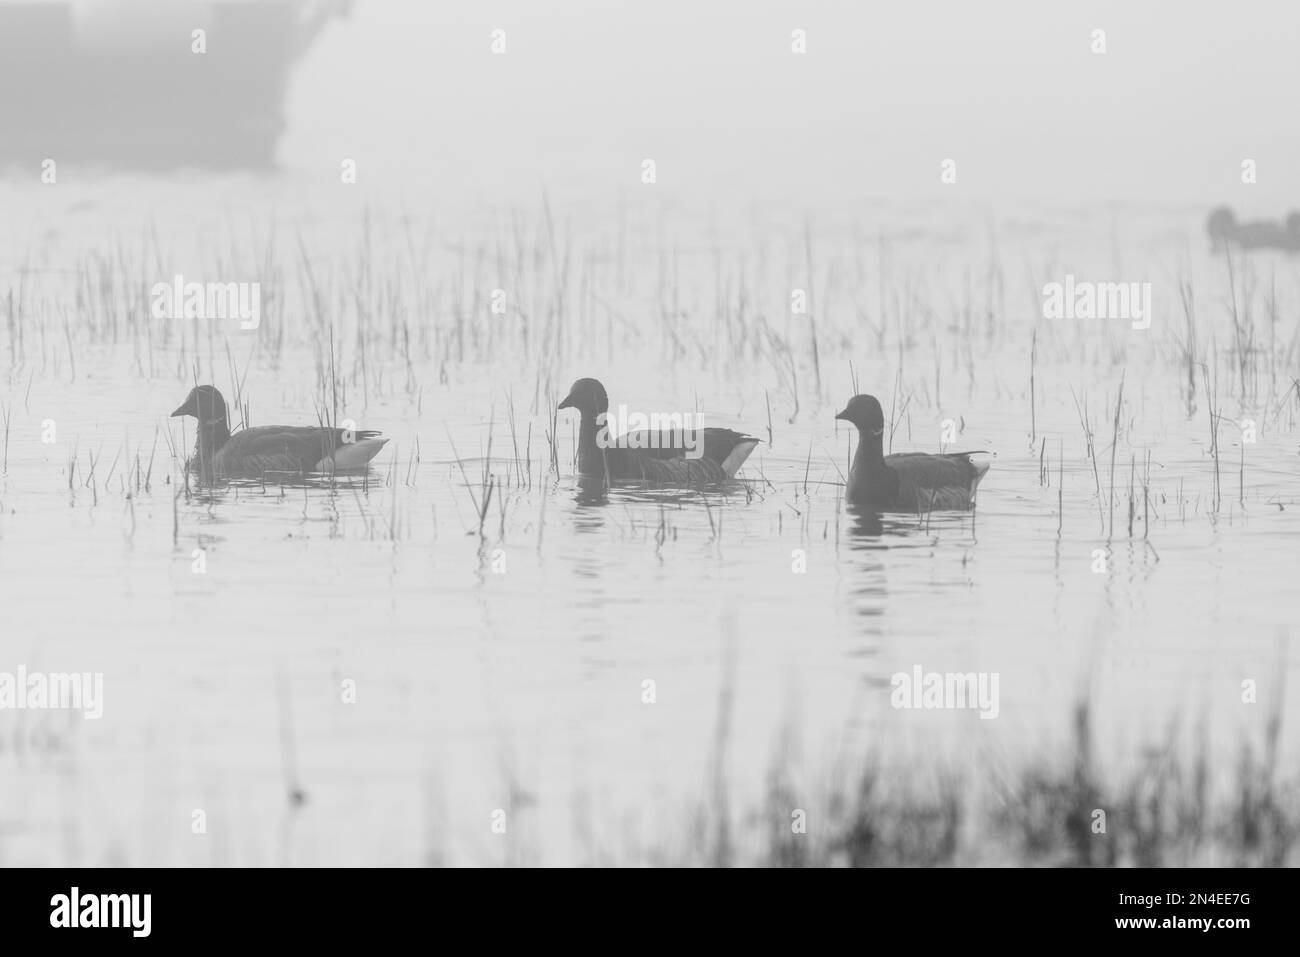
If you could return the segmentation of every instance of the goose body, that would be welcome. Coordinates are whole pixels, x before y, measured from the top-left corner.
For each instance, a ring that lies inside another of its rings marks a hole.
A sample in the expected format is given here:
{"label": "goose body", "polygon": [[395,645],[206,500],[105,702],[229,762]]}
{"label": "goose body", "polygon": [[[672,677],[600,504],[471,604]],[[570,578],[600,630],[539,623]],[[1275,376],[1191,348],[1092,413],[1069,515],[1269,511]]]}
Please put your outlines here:
{"label": "goose body", "polygon": [[230,434],[224,400],[218,391],[209,385],[193,388],[185,403],[173,412],[171,416],[193,415],[199,422],[195,453],[190,465],[207,481],[235,478],[260,478],[269,473],[325,473],[365,469],[387,441],[373,431],[347,431],[336,428],[314,427],[268,426],[249,428]]}
{"label": "goose body", "polygon": [[971,461],[972,452],[941,454],[913,453],[883,454],[883,410],[873,396],[858,395],[835,417],[855,424],[859,433],[859,443],[850,469],[846,497],[848,503],[886,511],[969,510],[975,503],[976,488],[988,469],[988,464]]}
{"label": "goose body", "polygon": [[599,418],[608,412],[609,403],[604,387],[596,379],[578,379],[558,408],[574,408],[580,412],[578,459],[578,472],[582,478],[602,478],[610,482],[648,482],[670,485],[710,484],[732,479],[758,443],[759,439],[729,429],[707,428],[676,432],[669,430],[655,432],[644,430],[607,438],[603,436],[604,424]]}

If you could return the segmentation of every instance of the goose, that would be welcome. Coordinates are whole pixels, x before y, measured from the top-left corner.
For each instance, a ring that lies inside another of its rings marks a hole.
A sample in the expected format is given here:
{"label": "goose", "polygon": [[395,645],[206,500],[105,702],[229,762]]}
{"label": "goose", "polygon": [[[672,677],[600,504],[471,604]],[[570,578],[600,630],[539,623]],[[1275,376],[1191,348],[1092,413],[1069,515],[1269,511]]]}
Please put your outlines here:
{"label": "goose", "polygon": [[922,511],[971,508],[974,504],[976,488],[988,469],[988,463],[974,463],[968,457],[978,452],[942,454],[912,453],[883,455],[884,416],[879,400],[869,395],[857,395],[834,417],[858,427],[859,442],[850,470],[846,498],[849,503],[887,511]]}
{"label": "goose", "polygon": [[269,426],[244,429],[232,435],[228,427],[226,405],[219,391],[210,384],[193,387],[184,403],[171,413],[171,417],[194,416],[198,421],[196,449],[191,465],[206,481],[242,477],[260,477],[269,472],[307,473],[316,472],[333,472],[364,469],[388,440],[373,431],[353,431],[349,437],[344,429],[316,427]]}
{"label": "goose", "polygon": [[[715,428],[631,432],[617,437],[610,437],[607,430],[608,396],[602,384],[594,378],[581,378],[574,382],[567,397],[559,404],[558,409],[576,409],[580,414],[578,457],[578,474],[585,479],[598,478],[608,481],[646,481],[664,484],[687,484],[714,483],[732,479],[748,456],[759,443],[759,439],[727,429]],[[686,449],[687,443],[694,444],[694,450]]]}

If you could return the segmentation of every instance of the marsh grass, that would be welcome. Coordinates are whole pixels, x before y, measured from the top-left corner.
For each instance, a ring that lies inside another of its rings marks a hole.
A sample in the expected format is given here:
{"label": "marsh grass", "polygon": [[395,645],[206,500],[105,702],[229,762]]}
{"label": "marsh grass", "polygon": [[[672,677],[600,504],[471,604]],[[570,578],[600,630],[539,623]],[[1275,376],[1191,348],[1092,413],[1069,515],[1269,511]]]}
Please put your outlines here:
{"label": "marsh grass", "polygon": [[8,465],[9,443],[11,419],[11,409],[8,403],[0,402],[0,417],[3,421],[3,462],[2,467],[4,473],[8,474]]}
{"label": "marsh grass", "polygon": [[[1180,747],[1173,727],[1161,743],[1145,749],[1128,770],[1103,772],[1096,758],[1090,705],[1075,706],[1071,743],[1063,751],[1035,754],[1013,768],[991,758],[957,771],[940,765],[890,761],[875,753],[840,762],[831,774],[818,777],[820,793],[811,795],[807,775],[784,733],[774,752],[760,803],[734,807],[729,796],[740,788],[725,779],[723,752],[715,746],[707,793],[690,808],[690,841],[687,845],[666,836],[657,858],[678,865],[805,867],[838,866],[1089,866],[1093,867],[1294,866],[1300,856],[1300,782],[1279,780],[1280,707],[1269,718],[1262,748],[1243,740],[1234,761],[1213,762],[1203,735],[1192,746]],[[791,823],[794,811],[806,813],[807,832],[797,834]]]}
{"label": "marsh grass", "polygon": [[[70,270],[26,271],[3,293],[12,359],[7,378],[19,386],[37,374],[75,376],[80,353],[103,346],[128,345],[139,373],[150,380],[182,368],[189,382],[224,380],[232,391],[232,428],[250,425],[248,391],[262,392],[266,366],[275,369],[303,347],[315,358],[317,417],[330,426],[378,396],[402,395],[416,408],[431,380],[447,385],[467,367],[496,365],[504,357],[530,369],[534,384],[529,422],[518,422],[511,396],[512,484],[525,485],[532,472],[517,445],[554,383],[572,380],[576,366],[630,352],[675,363],[692,354],[715,373],[761,370],[769,447],[776,443],[775,418],[795,423],[805,411],[843,402],[845,382],[827,373],[831,361],[861,359],[863,340],[874,340],[873,357],[892,356],[889,445],[892,452],[900,425],[939,406],[941,385],[955,377],[976,384],[981,366],[1014,343],[1029,353],[1021,378],[1006,384],[1029,403],[1030,442],[1043,438],[1044,407],[1067,390],[1056,376],[1063,358],[1076,354],[1093,365],[1095,377],[1122,379],[1125,368],[1149,344],[1185,380],[1188,411],[1195,409],[1198,365],[1207,384],[1227,372],[1226,389],[1244,404],[1260,399],[1294,417],[1283,397],[1293,390],[1300,350],[1295,294],[1248,256],[1224,253],[1217,283],[1225,289],[1211,316],[1197,315],[1198,292],[1184,266],[1176,277],[1183,326],[1154,326],[1146,338],[1074,325],[1008,322],[998,241],[991,236],[985,270],[962,264],[943,270],[909,261],[895,240],[838,242],[804,222],[790,232],[730,246],[712,242],[704,252],[675,238],[668,224],[618,223],[579,234],[542,197],[536,216],[513,210],[472,237],[447,245],[402,214],[398,229],[376,230],[374,212],[366,209],[349,248],[320,247],[300,231],[286,235],[274,221],[205,251],[221,279],[237,273],[263,285],[267,321],[251,334],[217,323],[157,323],[150,317],[147,280],[171,275],[167,242],[152,226],[135,243],[118,238],[85,249]],[[791,315],[788,286],[795,281],[807,289],[808,315]],[[1099,472],[1085,397],[1080,404],[1088,464]],[[1219,461],[1207,493],[1215,511],[1223,501]],[[560,471],[554,414],[546,437],[554,471]],[[506,290],[506,313],[490,312],[488,290]],[[1115,504],[1096,478],[1099,512]],[[1216,329],[1232,344],[1221,353],[1215,349]],[[1126,410],[1139,422],[1144,410],[1140,401]],[[637,256],[657,269],[631,270]],[[1228,417],[1217,405],[1212,420]]]}

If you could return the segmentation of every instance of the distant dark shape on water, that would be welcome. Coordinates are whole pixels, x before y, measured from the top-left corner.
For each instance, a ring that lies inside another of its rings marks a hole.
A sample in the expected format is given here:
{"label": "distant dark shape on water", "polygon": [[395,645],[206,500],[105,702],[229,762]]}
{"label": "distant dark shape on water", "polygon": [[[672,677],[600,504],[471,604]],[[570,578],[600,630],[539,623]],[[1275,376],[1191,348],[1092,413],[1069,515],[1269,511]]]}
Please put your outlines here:
{"label": "distant dark shape on water", "polygon": [[848,504],[886,511],[906,511],[923,513],[935,510],[962,510],[971,508],[975,503],[976,488],[988,469],[988,465],[972,462],[969,457],[977,452],[943,454],[899,453],[886,456],[883,452],[884,417],[880,402],[872,395],[858,395],[851,399],[844,410],[834,416],[855,426],[859,434],[859,442],[850,470],[846,499]]}
{"label": "distant dark shape on water", "polygon": [[1248,249],[1276,249],[1290,251],[1300,251],[1300,212],[1291,211],[1283,222],[1267,220],[1244,222],[1238,222],[1233,212],[1228,207],[1218,207],[1210,215],[1207,222],[1207,231],[1215,251],[1222,251],[1232,246]]}
{"label": "distant dark shape on water", "polygon": [[260,478],[363,471],[388,440],[380,437],[378,432],[324,427],[264,426],[230,432],[226,404],[219,391],[208,384],[193,388],[182,405],[171,413],[171,417],[192,416],[198,420],[195,454],[189,465],[205,484],[235,478]]}
{"label": "distant dark shape on water", "polygon": [[188,3],[175,0],[108,0],[95,4],[0,1],[0,166],[39,170],[45,161],[141,170],[187,168],[271,168],[285,123],[285,98],[292,67],[329,20],[347,10],[349,0]]}

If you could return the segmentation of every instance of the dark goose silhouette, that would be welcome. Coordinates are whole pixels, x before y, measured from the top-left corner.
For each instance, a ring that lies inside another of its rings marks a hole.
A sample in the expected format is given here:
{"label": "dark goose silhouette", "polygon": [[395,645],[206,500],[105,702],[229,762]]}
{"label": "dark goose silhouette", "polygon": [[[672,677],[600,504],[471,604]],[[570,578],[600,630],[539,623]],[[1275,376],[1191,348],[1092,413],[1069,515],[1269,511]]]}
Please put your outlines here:
{"label": "dark goose silhouette", "polygon": [[[574,382],[567,397],[559,404],[558,409],[576,408],[580,414],[578,454],[578,472],[583,479],[600,478],[609,481],[644,481],[670,485],[714,483],[733,478],[745,460],[759,443],[759,439],[727,429],[711,428],[684,430],[638,431],[615,437],[608,435],[605,418],[609,408],[607,393],[599,380],[584,378]],[[696,447],[689,457],[685,446],[688,442]]]}
{"label": "dark goose silhouette", "polygon": [[353,431],[349,436],[343,428],[268,426],[244,429],[233,434],[229,431],[225,401],[219,391],[209,384],[193,388],[184,402],[170,417],[193,416],[198,420],[196,451],[190,465],[206,480],[261,477],[268,473],[325,473],[364,469],[387,441],[374,431]]}
{"label": "dark goose silhouette", "polygon": [[1233,244],[1247,250],[1260,249],[1279,249],[1293,252],[1300,251],[1300,212],[1291,211],[1283,221],[1266,220],[1239,222],[1228,207],[1219,207],[1212,212],[1207,222],[1207,231],[1215,251],[1221,251]]}
{"label": "dark goose silhouette", "polygon": [[974,463],[969,458],[974,452],[943,454],[907,453],[883,455],[884,417],[879,401],[871,395],[857,395],[835,416],[856,426],[859,434],[858,447],[851,466],[846,497],[848,503],[888,511],[923,511],[970,508],[974,505],[976,488],[988,469],[987,463]]}

